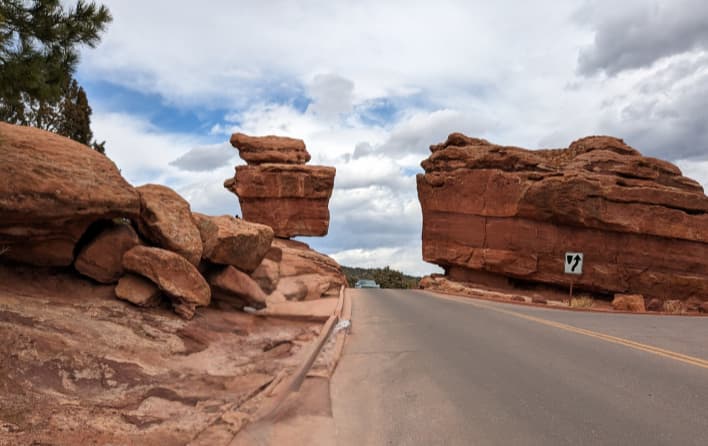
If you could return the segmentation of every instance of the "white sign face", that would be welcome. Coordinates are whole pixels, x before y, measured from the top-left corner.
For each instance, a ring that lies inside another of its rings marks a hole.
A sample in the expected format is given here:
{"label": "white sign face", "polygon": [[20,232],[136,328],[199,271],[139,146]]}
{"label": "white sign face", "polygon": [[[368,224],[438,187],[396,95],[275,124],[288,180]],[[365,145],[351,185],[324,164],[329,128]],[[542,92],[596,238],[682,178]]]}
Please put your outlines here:
{"label": "white sign face", "polygon": [[583,268],[583,253],[573,252],[566,252],[564,261],[565,267],[565,273],[568,274],[581,275]]}

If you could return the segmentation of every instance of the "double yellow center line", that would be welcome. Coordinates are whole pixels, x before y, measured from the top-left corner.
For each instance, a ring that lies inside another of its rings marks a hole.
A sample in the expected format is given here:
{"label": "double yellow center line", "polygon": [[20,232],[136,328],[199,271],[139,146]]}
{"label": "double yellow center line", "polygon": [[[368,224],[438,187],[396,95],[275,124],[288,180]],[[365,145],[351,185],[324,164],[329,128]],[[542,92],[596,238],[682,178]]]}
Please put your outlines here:
{"label": "double yellow center line", "polygon": [[646,352],[674,360],[706,369],[708,369],[708,360],[706,360],[672,351],[626,339],[572,326],[565,324],[497,307],[466,298],[458,298],[458,299],[446,297],[446,298],[478,307],[505,314],[563,330],[583,335]]}

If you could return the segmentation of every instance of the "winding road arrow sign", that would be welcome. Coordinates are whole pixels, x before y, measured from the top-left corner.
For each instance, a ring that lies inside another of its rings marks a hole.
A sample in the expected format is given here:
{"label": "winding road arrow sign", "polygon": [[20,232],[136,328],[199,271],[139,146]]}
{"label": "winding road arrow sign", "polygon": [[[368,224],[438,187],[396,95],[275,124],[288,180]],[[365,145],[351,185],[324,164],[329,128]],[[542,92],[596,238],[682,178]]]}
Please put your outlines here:
{"label": "winding road arrow sign", "polygon": [[573,252],[566,252],[564,264],[565,264],[565,273],[568,274],[581,275],[583,268],[583,253]]}

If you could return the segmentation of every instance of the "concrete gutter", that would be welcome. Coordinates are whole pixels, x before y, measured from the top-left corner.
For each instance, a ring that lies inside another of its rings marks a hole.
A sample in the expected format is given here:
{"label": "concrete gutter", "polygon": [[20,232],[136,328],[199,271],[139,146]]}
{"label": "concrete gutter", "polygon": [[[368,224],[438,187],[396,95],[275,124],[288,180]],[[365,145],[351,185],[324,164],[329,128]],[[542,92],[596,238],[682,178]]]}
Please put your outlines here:
{"label": "concrete gutter", "polygon": [[[279,436],[278,427],[283,421],[283,417],[290,418],[297,415],[293,413],[293,408],[298,406],[292,403],[302,396],[299,391],[323,348],[329,340],[338,321],[351,318],[351,301],[345,293],[346,288],[342,287],[334,310],[323,326],[317,338],[306,355],[304,360],[292,374],[284,379],[271,391],[272,399],[264,404],[252,417],[254,421],[248,425],[234,437],[229,446],[250,445],[267,445],[274,444],[275,438]],[[334,369],[344,346],[346,330],[341,330],[337,334],[334,348],[335,356],[329,366],[330,375]],[[332,431],[325,428],[328,433],[319,437],[327,437]],[[324,377],[315,375],[311,379]]]}

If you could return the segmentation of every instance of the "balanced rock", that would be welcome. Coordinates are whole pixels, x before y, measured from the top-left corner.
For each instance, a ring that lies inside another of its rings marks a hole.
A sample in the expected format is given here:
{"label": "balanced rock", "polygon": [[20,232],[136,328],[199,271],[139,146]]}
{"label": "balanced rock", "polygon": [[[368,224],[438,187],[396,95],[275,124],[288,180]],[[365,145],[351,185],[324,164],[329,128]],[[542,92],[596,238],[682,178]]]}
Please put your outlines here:
{"label": "balanced rock", "polygon": [[[580,289],[609,293],[641,294],[650,299],[677,296],[684,300],[692,297],[708,301],[708,199],[699,183],[683,176],[677,167],[666,161],[645,157],[619,139],[608,137],[588,137],[574,142],[566,149],[529,150],[494,145],[484,140],[453,133],[445,143],[432,146],[430,157],[421,163],[426,173],[417,175],[418,194],[423,212],[423,258],[461,276],[465,270],[566,287],[572,282]],[[564,252],[583,252],[585,256],[582,276],[564,275]]]}
{"label": "balanced rock", "polygon": [[211,292],[209,286],[196,267],[182,256],[173,252],[159,248],[140,246],[136,246],[125,253],[123,260],[124,269],[150,279],[165,293],[172,299],[175,311],[184,318],[191,319],[197,306],[205,306],[209,304],[211,297]]}
{"label": "balanced rock", "polygon": [[238,270],[232,266],[227,266],[208,275],[208,281],[215,291],[215,295],[220,295],[233,296],[255,306],[261,307],[265,305],[266,301],[266,295],[256,282],[246,274]]}
{"label": "balanced rock", "polygon": [[231,265],[243,271],[250,272],[254,271],[261,262],[270,248],[273,237],[273,231],[270,227],[260,224],[249,222],[227,215],[212,217],[194,213],[197,219],[205,249],[203,253],[204,258],[215,264]]}
{"label": "balanced rock", "polygon": [[157,285],[151,281],[139,275],[128,273],[120,279],[115,289],[115,293],[118,298],[128,301],[135,305],[145,307],[153,307],[159,304],[161,293]]}
{"label": "balanced rock", "polygon": [[89,147],[53,133],[29,127],[0,123],[0,247],[8,247],[2,258],[43,266],[69,266],[74,260],[74,247],[90,225],[97,220],[121,217],[134,218],[139,214],[140,208],[139,196],[133,187],[123,178],[113,162],[108,158]]}
{"label": "balanced rock", "polygon": [[140,195],[141,211],[138,226],[140,231],[143,236],[160,247],[180,254],[193,264],[198,265],[202,256],[202,243],[199,230],[193,221],[189,203],[173,190],[165,186],[153,184],[148,184],[136,188]]}
{"label": "balanced rock", "polygon": [[83,275],[102,283],[116,283],[123,274],[122,259],[125,252],[140,243],[139,237],[129,224],[114,224],[104,229],[80,251],[74,264],[75,269]]}
{"label": "balanced rock", "polygon": [[272,136],[255,137],[246,135],[242,133],[234,133],[229,140],[232,146],[238,149],[240,157],[250,165],[256,165],[266,163],[297,164],[304,164],[311,159],[310,155],[307,151],[304,142],[298,139],[276,136]]}
{"label": "balanced rock", "polygon": [[327,234],[330,216],[328,206],[334,184],[335,168],[324,166],[310,166],[286,164],[264,164],[258,165],[237,166],[235,177],[226,181],[223,185],[238,196],[244,220],[265,224],[273,228],[276,237],[287,238],[299,235],[304,236],[323,236]]}

